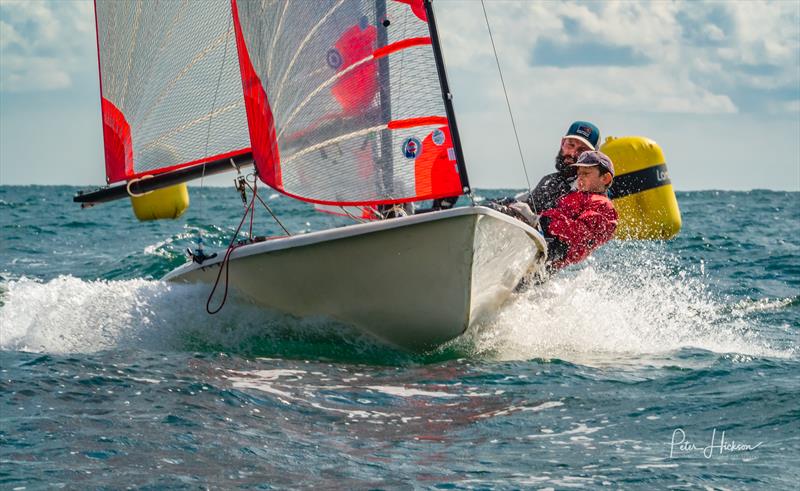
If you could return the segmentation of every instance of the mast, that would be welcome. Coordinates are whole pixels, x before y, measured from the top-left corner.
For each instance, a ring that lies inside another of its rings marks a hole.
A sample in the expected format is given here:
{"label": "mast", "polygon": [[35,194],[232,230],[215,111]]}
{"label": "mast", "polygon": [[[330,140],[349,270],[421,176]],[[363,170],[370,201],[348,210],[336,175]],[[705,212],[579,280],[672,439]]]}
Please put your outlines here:
{"label": "mast", "polygon": [[457,126],[455,114],[452,103],[452,95],[450,91],[447,79],[446,72],[433,10],[432,0],[423,0],[427,18],[434,55],[445,107],[456,157],[456,161],[459,172],[463,193],[467,194],[471,192],[464,157]]}
{"label": "mast", "polygon": [[[380,131],[380,157],[378,161],[381,174],[382,192],[392,188],[393,174],[392,147],[392,137],[389,129],[385,129]],[[381,121],[391,121],[391,89],[388,57],[381,57],[378,61],[379,99],[381,111]],[[375,0],[377,36],[377,48],[385,47],[388,43],[386,0]]]}

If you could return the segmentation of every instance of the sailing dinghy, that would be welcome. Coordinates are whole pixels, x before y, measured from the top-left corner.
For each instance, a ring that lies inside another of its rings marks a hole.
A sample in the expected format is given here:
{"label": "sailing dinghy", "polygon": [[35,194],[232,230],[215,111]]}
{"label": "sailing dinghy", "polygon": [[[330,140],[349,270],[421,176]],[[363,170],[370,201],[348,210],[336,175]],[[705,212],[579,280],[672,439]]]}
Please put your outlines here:
{"label": "sailing dinghy", "polygon": [[163,2],[95,1],[107,181],[111,186],[74,197],[85,206],[130,195],[138,216],[177,216],[188,203],[173,186],[199,177],[253,165],[256,178],[287,196],[324,207],[371,210],[373,219],[340,228],[235,244],[225,253],[210,258],[201,254],[164,277],[173,282],[216,284],[223,272],[230,288],[265,308],[298,316],[326,316],[354,326],[389,343],[412,350],[429,349],[454,338],[496,312],[524,276],[542,270],[548,249],[539,231],[488,208],[473,205],[390,218],[382,211],[406,203],[471,194],[430,0],[366,0]]}

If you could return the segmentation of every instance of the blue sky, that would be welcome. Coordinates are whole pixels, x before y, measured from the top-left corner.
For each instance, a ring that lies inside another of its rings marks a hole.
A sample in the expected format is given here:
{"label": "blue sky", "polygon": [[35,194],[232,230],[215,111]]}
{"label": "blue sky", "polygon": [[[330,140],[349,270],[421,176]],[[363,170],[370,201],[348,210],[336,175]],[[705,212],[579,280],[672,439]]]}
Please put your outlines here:
{"label": "blue sky", "polygon": [[[645,135],[661,144],[677,190],[762,188],[800,190],[800,2],[794,0],[763,2],[622,1],[618,2],[488,1],[487,8],[532,181],[551,171],[559,140],[572,119],[595,121],[604,136]],[[0,0],[0,184],[104,184],[93,9],[90,1],[26,1]],[[479,1],[436,0],[438,21],[471,181],[476,187],[525,187],[525,182]],[[227,177],[213,182],[228,183]]]}

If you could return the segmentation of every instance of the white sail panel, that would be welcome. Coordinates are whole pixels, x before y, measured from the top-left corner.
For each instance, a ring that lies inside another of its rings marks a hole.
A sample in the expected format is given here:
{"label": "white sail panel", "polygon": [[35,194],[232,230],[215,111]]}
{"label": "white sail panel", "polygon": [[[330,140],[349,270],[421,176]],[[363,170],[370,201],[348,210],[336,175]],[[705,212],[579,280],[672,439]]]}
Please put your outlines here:
{"label": "white sail panel", "polygon": [[280,191],[307,201],[335,204],[378,204],[459,195],[462,191],[429,30],[421,0],[323,0],[308,2],[234,0],[234,20],[254,154],[261,178]]}
{"label": "white sail panel", "polygon": [[96,16],[108,182],[114,182],[148,174],[154,174],[249,151],[250,145],[229,0],[188,1],[96,0]]}

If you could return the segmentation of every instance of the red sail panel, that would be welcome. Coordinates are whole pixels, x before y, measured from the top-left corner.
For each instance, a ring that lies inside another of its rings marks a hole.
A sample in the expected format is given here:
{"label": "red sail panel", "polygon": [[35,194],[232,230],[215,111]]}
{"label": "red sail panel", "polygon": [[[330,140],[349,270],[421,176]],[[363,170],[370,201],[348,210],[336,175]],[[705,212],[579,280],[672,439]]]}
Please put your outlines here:
{"label": "red sail panel", "polygon": [[103,133],[105,148],[106,176],[109,182],[115,182],[124,180],[133,173],[133,153],[130,130],[130,126],[120,110],[106,99],[102,98],[101,108],[103,117]]}
{"label": "red sail panel", "polygon": [[95,9],[107,176],[108,182],[117,182],[147,175],[153,175],[248,152],[250,144],[229,3],[209,2],[201,8],[193,8],[191,2],[165,2],[96,0]]}
{"label": "red sail panel", "polygon": [[432,150],[421,154],[415,161],[415,184],[418,193],[438,196],[459,194],[461,193],[453,193],[453,189],[460,189],[461,185],[457,164],[449,129],[448,127],[444,126],[434,130],[421,142],[423,147],[431,148]]}
{"label": "red sail panel", "polygon": [[281,180],[278,149],[272,113],[263,84],[255,72],[242,36],[241,28],[238,19],[238,12],[236,2],[232,0],[231,5],[233,16],[239,62],[247,117],[249,124],[249,132],[255,164],[257,170],[261,179],[274,188],[282,187]]}
{"label": "red sail panel", "polygon": [[395,1],[409,5],[413,13],[421,20],[427,22],[427,16],[424,5],[423,0],[395,0]]}
{"label": "red sail panel", "polygon": [[343,114],[356,115],[366,106],[370,105],[378,90],[378,80],[377,65],[371,61],[353,66],[362,61],[372,57],[374,47],[377,42],[377,30],[375,26],[369,25],[363,28],[359,25],[354,25],[345,31],[328,54],[332,56],[339,56],[340,60],[329,60],[329,63],[339,63],[338,71],[343,74],[330,90],[332,94],[341,107]]}
{"label": "red sail panel", "polygon": [[381,219],[382,215],[375,208],[364,206],[340,206],[319,204],[315,204],[314,207],[316,211],[323,213],[364,221]]}
{"label": "red sail panel", "polygon": [[462,185],[453,157],[453,147],[423,3],[416,0],[377,2],[370,0],[319,0],[312,2],[258,2],[231,0],[241,73],[254,156],[262,180],[279,191],[305,201],[333,205],[375,205],[462,195]]}

